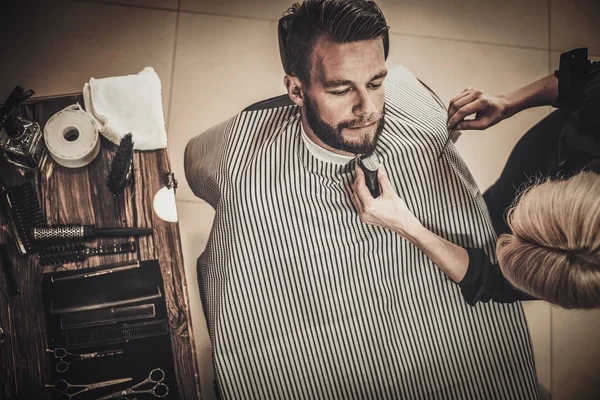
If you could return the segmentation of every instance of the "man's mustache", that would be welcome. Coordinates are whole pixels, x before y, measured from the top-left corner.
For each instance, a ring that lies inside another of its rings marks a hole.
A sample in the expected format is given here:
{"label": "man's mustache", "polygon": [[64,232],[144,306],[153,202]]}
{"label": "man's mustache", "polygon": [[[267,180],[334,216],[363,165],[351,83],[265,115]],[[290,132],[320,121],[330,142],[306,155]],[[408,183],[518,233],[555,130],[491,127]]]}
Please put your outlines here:
{"label": "man's mustache", "polygon": [[363,117],[357,120],[351,121],[346,121],[342,122],[337,125],[337,129],[340,130],[346,128],[358,128],[373,124],[378,123],[384,118],[385,111],[381,113],[375,113],[368,116],[367,117]]}

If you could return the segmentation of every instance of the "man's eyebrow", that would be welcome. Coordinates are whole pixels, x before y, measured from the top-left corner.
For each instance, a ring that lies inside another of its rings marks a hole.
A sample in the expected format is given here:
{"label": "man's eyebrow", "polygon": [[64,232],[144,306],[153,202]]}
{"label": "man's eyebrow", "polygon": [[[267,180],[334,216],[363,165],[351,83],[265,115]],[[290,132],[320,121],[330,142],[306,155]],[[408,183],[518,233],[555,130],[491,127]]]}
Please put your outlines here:
{"label": "man's eyebrow", "polygon": [[385,70],[383,70],[374,76],[371,80],[371,81],[383,78],[387,76],[388,72],[388,71],[384,69]]}
{"label": "man's eyebrow", "polygon": [[[353,85],[353,82],[349,80],[345,80],[340,79],[336,80],[328,80],[323,83],[324,88],[332,88],[342,86],[348,86]],[[383,70],[371,78],[371,81],[383,78],[387,76],[388,72],[387,70]]]}
{"label": "man's eyebrow", "polygon": [[326,88],[331,88],[341,86],[352,85],[353,83],[352,81],[348,80],[328,80],[324,82],[323,85]]}

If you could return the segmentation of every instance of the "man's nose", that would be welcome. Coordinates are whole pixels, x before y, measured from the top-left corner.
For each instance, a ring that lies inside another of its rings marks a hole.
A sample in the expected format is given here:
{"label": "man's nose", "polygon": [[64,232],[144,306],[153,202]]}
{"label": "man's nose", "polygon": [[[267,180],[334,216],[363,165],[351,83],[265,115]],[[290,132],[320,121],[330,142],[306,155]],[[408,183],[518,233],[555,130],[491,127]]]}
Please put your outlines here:
{"label": "man's nose", "polygon": [[355,91],[356,95],[356,102],[353,108],[353,112],[356,116],[371,115],[378,112],[374,102],[373,93],[368,93],[370,92],[365,89]]}

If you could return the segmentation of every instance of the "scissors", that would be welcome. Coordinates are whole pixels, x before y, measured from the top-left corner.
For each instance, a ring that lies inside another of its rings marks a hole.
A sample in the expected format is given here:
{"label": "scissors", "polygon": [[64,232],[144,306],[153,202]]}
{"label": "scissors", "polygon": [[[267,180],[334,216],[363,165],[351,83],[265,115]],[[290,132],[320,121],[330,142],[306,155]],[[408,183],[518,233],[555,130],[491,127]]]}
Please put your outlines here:
{"label": "scissors", "polygon": [[[56,366],[56,371],[60,373],[67,371],[70,364],[75,361],[109,356],[122,354],[125,352],[120,349],[81,354],[70,353],[66,349],[62,348],[56,348],[55,350],[49,349],[45,351],[53,353],[55,358],[60,360]],[[70,361],[62,360],[69,355],[77,357],[76,359]]]}
{"label": "scissors", "polygon": [[[95,400],[105,400],[117,398],[119,400],[128,400],[127,395],[142,393],[150,393],[154,396],[159,398],[166,397],[169,392],[168,386],[161,382],[165,379],[165,372],[161,368],[156,368],[150,372],[147,379],[127,389],[110,394],[97,399]],[[146,383],[154,383],[153,387],[141,390],[135,390]]]}
{"label": "scissors", "polygon": [[[127,382],[132,380],[132,378],[122,378],[118,379],[88,384],[83,384],[77,385],[71,384],[64,380],[57,380],[53,385],[47,384],[44,386],[47,388],[53,388],[60,393],[55,400],[68,400],[75,396],[87,391],[103,387],[122,383]],[[70,388],[83,388],[79,391],[71,394],[65,392]]]}

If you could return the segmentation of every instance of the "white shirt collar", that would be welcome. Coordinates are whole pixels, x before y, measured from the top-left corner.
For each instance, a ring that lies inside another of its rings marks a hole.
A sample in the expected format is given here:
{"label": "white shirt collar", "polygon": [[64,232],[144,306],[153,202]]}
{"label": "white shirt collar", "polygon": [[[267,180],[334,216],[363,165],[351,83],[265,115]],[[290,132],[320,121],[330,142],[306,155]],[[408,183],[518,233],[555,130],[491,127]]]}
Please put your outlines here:
{"label": "white shirt collar", "polygon": [[318,145],[309,138],[304,130],[301,122],[300,121],[301,135],[304,143],[308,150],[313,156],[321,161],[338,165],[346,165],[356,157],[350,156],[335,153],[322,147]]}

